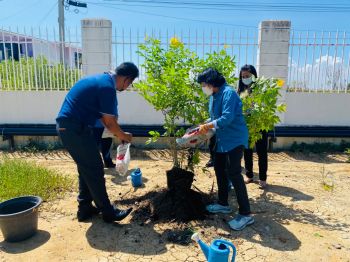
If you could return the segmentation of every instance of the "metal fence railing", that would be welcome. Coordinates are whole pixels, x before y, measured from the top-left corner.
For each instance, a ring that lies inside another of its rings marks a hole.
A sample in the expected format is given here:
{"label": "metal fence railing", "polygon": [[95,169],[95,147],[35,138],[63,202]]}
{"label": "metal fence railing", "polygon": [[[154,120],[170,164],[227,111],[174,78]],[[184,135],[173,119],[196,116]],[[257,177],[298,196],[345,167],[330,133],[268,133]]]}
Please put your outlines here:
{"label": "metal fence railing", "polygon": [[350,92],[350,33],[337,31],[338,32],[329,32],[291,31],[291,36],[289,52],[290,57],[289,62],[288,91],[293,92],[318,92],[331,93]]}
{"label": "metal fence railing", "polygon": [[52,30],[39,28],[35,29],[30,29],[18,30],[14,31],[10,29],[6,30],[0,29],[0,90],[14,91],[49,90],[66,90],[70,88],[74,82],[81,78],[82,74],[82,61],[81,38],[78,34],[78,29],[74,30],[66,29],[65,39],[64,43],[59,41],[58,31],[54,29]]}
{"label": "metal fence railing", "polygon": [[[82,48],[80,28],[73,29],[67,28],[64,44],[59,41],[58,30],[52,29],[33,28],[20,30],[9,30],[0,29],[0,90],[67,90],[78,80],[82,77]],[[289,92],[316,92],[333,93],[350,92],[350,33],[344,32],[317,32],[292,30],[289,45],[289,64],[287,88]],[[224,49],[231,55],[235,57],[237,67],[235,73],[237,77],[241,66],[246,63],[256,65],[258,46],[258,29],[216,30],[208,30],[190,29],[186,30],[168,29],[145,29],[141,30],[116,27],[112,31],[112,66],[115,67],[123,61],[133,61],[139,66],[141,74],[140,79],[144,78],[143,58],[137,53],[139,44],[144,43],[146,38],[150,37],[160,39],[162,46],[167,47],[172,37],[177,37],[191,50],[195,52],[200,56]]]}
{"label": "metal fence railing", "polygon": [[257,29],[249,30],[214,30],[204,30],[190,29],[186,30],[166,29],[162,30],[152,29],[137,30],[118,28],[114,28],[113,32],[112,41],[113,65],[115,66],[124,61],[132,61],[136,63],[140,69],[140,79],[144,78],[143,58],[137,54],[139,44],[144,43],[146,38],[155,38],[161,40],[161,45],[165,48],[168,46],[169,42],[172,37],[177,37],[192,51],[196,52],[198,56],[202,57],[206,54],[221,50],[225,48],[230,55],[235,56],[236,65],[237,65],[235,74],[238,76],[240,66],[247,63],[251,64],[255,64],[256,60],[258,44],[258,33]]}

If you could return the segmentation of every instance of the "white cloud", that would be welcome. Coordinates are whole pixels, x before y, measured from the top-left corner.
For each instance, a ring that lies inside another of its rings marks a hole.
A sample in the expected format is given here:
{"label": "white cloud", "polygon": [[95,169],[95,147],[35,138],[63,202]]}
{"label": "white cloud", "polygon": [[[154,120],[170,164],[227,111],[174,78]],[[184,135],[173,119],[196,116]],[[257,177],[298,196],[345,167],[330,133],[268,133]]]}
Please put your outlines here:
{"label": "white cloud", "polygon": [[350,82],[350,70],[348,62],[349,57],[345,58],[325,55],[321,57],[316,58],[313,62],[305,64],[305,62],[299,62],[293,59],[288,61],[291,67],[290,70],[289,78],[290,87],[293,87],[307,89],[338,89],[342,90],[347,87]]}

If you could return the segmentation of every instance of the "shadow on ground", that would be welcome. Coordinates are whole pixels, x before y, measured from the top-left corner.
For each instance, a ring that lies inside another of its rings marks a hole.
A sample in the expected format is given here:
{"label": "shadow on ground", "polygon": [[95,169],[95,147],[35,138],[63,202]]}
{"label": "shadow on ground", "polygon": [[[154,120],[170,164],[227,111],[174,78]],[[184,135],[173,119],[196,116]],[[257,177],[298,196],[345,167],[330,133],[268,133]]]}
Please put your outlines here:
{"label": "shadow on ground", "polygon": [[10,243],[11,242],[5,242],[7,241],[0,242],[0,251],[7,253],[14,254],[19,254],[28,252],[40,247],[41,246],[48,242],[51,236],[49,232],[41,230],[37,230],[39,231],[32,237],[23,241]]}
{"label": "shadow on ground", "polygon": [[93,218],[91,226],[86,233],[87,240],[92,248],[109,252],[119,252],[138,255],[155,255],[165,253],[167,250],[164,241],[162,240],[162,236],[153,229],[153,225],[145,225],[142,223],[132,222],[129,224],[123,224],[113,223],[107,224],[98,218]]}
{"label": "shadow on ground", "polygon": [[[205,237],[207,229],[216,229],[216,235],[206,236],[211,238],[222,237],[230,239],[234,242],[237,239],[242,238],[249,242],[280,251],[294,251],[300,248],[301,242],[286,226],[291,221],[302,223],[315,225],[328,230],[342,230],[350,225],[339,223],[336,218],[326,220],[307,210],[296,208],[291,205],[285,205],[274,198],[279,195],[291,198],[291,201],[313,201],[313,197],[293,188],[275,185],[270,185],[258,198],[251,200],[251,206],[255,219],[255,224],[239,232],[233,231],[228,227],[228,222],[234,215],[208,215],[205,220],[197,221],[201,228],[202,232]],[[184,245],[192,243],[189,239],[191,228],[188,224],[187,229],[183,223],[179,223],[177,228],[176,226],[163,232],[161,237],[150,229],[155,223],[173,222],[169,219],[164,222],[161,218],[147,225],[144,235],[154,235],[148,239],[162,239],[162,241]],[[131,222],[131,227],[142,225],[145,221],[150,219],[150,213],[142,203],[159,194],[150,192],[142,196],[128,198],[119,202],[124,205],[133,205],[136,210],[133,215]],[[237,207],[234,191],[231,195],[231,206]],[[146,248],[144,252],[150,254],[156,252],[152,246],[150,250]],[[210,195],[205,195],[203,199],[210,200]],[[126,252],[137,252],[130,250]],[[140,230],[145,230],[143,226]]]}

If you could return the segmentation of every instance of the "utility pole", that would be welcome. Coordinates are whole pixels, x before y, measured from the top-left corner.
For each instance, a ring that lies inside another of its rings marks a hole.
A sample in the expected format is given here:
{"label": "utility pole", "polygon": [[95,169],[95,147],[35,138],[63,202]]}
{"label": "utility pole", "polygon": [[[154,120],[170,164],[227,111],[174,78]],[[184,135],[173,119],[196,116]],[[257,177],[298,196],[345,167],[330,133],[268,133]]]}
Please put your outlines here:
{"label": "utility pole", "polygon": [[59,32],[60,51],[60,62],[63,63],[64,63],[64,59],[65,53],[64,55],[65,41],[65,32],[64,13],[64,0],[58,0],[58,14]]}
{"label": "utility pole", "polygon": [[[87,4],[82,2],[75,1],[69,0],[68,1],[64,0],[58,0],[58,13],[59,33],[59,39],[60,45],[59,43],[60,53],[60,61],[63,65],[64,61],[65,55],[65,21],[64,17],[65,7],[65,3],[66,1],[66,6],[69,10],[69,6],[74,6],[78,8],[87,8]],[[77,9],[75,9],[75,13],[77,13],[80,11]]]}

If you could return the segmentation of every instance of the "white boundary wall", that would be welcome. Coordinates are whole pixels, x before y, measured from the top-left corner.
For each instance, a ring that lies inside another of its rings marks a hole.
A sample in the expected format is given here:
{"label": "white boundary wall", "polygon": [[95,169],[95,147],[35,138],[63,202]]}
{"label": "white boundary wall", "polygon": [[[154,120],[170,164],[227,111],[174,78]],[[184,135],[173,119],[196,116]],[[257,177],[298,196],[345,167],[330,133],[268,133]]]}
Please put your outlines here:
{"label": "white boundary wall", "polygon": [[[23,92],[9,91],[9,92],[0,92],[0,124],[54,124],[55,120],[67,92],[61,91]],[[159,125],[163,123],[163,117],[161,112],[156,112],[140,95],[133,91],[118,94],[118,109],[120,117],[118,121],[122,124],[153,125]]]}
{"label": "white boundary wall", "polygon": [[330,94],[316,93],[307,93],[302,92],[298,93],[287,93],[286,96],[287,111],[286,111],[283,125],[291,126],[289,125],[324,126],[350,126],[350,94],[338,94],[334,93]]}
{"label": "white boundary wall", "polygon": [[[280,125],[303,125],[308,126],[312,125],[327,126],[350,126],[350,94],[333,94],[311,93],[286,93],[287,112],[285,114],[284,122]],[[67,92],[59,91],[18,92],[15,91],[11,92],[0,92],[0,124],[54,124],[58,112]],[[149,125],[159,125],[163,123],[163,117],[161,113],[156,111],[138,94],[134,91],[118,93],[119,112],[121,124]]]}

